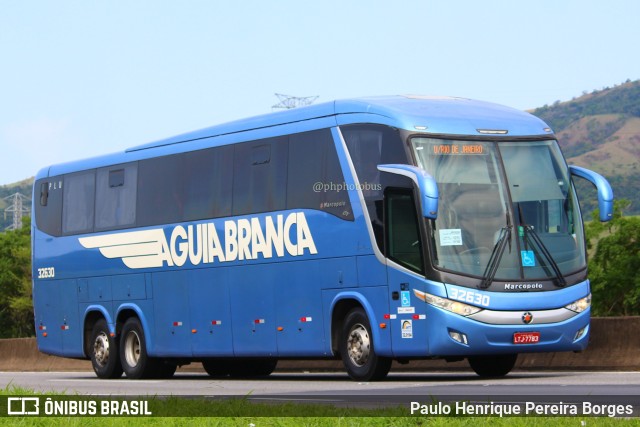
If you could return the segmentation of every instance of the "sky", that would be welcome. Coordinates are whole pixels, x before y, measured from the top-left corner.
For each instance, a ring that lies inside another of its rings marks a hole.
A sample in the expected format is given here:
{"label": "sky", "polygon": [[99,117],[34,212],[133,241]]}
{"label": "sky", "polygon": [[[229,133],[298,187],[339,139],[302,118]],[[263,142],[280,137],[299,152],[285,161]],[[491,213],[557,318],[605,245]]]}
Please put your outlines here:
{"label": "sky", "polygon": [[318,96],[316,103],[362,96],[409,94],[458,96],[494,102],[521,109],[531,109],[632,80],[640,79],[640,24],[640,0],[333,0],[311,1],[289,0],[191,0],[182,2],[163,0],[110,1],[68,0],[35,2],[0,0],[0,186],[33,176],[50,164],[110,153],[204,127],[274,111],[275,92],[295,96]]}

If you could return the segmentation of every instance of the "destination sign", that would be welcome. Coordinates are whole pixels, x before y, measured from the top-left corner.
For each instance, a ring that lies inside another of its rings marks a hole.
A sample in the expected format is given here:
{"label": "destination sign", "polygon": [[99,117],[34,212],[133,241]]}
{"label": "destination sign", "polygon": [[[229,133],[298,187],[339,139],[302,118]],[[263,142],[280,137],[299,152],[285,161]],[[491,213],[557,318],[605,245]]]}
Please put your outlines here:
{"label": "destination sign", "polygon": [[480,144],[474,144],[459,143],[455,144],[444,144],[432,145],[433,155],[480,155],[484,154],[484,146]]}

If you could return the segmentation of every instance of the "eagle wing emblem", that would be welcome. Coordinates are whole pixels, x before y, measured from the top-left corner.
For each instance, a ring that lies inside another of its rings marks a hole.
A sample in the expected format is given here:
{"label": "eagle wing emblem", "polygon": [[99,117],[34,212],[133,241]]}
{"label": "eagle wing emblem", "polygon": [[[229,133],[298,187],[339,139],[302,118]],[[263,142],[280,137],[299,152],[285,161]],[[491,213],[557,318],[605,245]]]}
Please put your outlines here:
{"label": "eagle wing emblem", "polygon": [[98,248],[101,254],[109,259],[120,258],[127,267],[135,269],[158,267],[162,267],[163,261],[163,244],[165,240],[164,230],[160,229],[153,229],[151,230],[137,231],[79,238],[79,243],[84,247],[88,249]]}

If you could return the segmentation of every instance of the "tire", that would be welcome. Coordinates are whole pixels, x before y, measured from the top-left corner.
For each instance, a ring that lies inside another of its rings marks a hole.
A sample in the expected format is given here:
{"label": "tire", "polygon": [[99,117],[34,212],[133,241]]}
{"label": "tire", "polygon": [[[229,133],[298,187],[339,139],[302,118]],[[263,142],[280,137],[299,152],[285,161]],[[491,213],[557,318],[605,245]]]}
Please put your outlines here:
{"label": "tire", "polygon": [[147,354],[144,332],[139,320],[135,317],[131,317],[124,323],[120,337],[120,357],[122,368],[128,379],[135,379],[148,378],[154,376],[156,366]]}
{"label": "tire", "polygon": [[481,356],[469,357],[468,361],[471,367],[479,376],[491,378],[502,377],[506,376],[513,368],[517,359],[517,354],[510,354],[508,355]]}
{"label": "tire", "polygon": [[118,346],[116,338],[111,336],[107,323],[105,319],[99,319],[94,325],[91,334],[90,341],[91,345],[90,350],[90,357],[94,371],[99,378],[106,379],[116,379],[122,376],[123,370],[120,362]]}
{"label": "tire", "polygon": [[392,359],[385,357],[381,357],[376,354],[369,321],[363,309],[361,308],[356,308],[351,310],[345,318],[339,343],[339,349],[342,360],[348,374],[353,380],[362,381],[376,381],[384,379],[390,370]]}

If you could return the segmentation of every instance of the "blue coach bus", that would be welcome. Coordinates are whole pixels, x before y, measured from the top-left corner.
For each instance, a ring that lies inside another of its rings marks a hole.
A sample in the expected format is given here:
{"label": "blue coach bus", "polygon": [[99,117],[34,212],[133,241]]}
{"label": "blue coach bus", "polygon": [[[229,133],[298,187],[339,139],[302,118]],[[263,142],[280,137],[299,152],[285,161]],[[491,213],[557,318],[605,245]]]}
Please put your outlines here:
{"label": "blue coach bus", "polygon": [[512,369],[519,353],[584,350],[588,342],[591,300],[582,220],[571,175],[587,179],[597,187],[601,221],[611,219],[613,195],[607,180],[587,169],[566,165],[551,128],[533,115],[493,104],[457,98],[398,96],[337,101],[265,115],[208,128],[105,156],[48,167],[38,173],[34,186],[32,234],[35,324],[39,351],[60,356],[90,359],[99,378],[171,377],[179,365],[199,360],[211,376],[261,376],[271,374],[279,359],[341,358],[351,379],[366,381],[385,378],[393,361],[433,358],[467,361],[480,376],[504,376]]}

